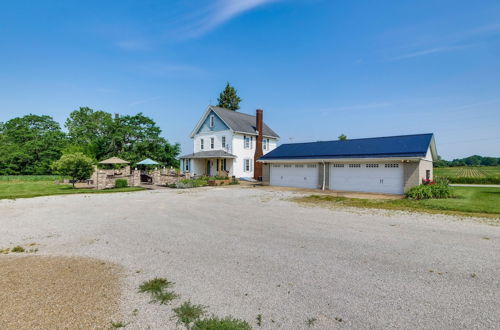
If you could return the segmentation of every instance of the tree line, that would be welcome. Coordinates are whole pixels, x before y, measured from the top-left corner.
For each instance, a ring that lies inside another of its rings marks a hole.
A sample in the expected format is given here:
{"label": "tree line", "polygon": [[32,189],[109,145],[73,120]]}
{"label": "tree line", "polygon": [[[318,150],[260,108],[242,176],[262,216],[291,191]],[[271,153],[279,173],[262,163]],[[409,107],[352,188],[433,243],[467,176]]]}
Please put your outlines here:
{"label": "tree line", "polygon": [[485,157],[477,155],[473,155],[465,158],[458,159],[454,159],[450,161],[445,160],[439,157],[438,161],[434,163],[434,167],[444,167],[467,166],[495,166],[500,165],[500,158],[492,157]]}
{"label": "tree line", "polygon": [[39,175],[52,173],[52,164],[64,154],[82,153],[95,161],[99,161],[114,156],[120,157],[133,163],[149,157],[168,166],[178,167],[178,162],[176,158],[180,152],[180,147],[178,143],[172,144],[160,135],[162,131],[157,125],[154,120],[140,113],[134,115],[114,116],[110,113],[103,111],[96,111],[87,107],[82,107],[77,110],[71,112],[64,125],[67,131],[63,131],[60,125],[51,116],[30,114],[25,116],[11,119],[4,123],[0,122],[0,175]]}

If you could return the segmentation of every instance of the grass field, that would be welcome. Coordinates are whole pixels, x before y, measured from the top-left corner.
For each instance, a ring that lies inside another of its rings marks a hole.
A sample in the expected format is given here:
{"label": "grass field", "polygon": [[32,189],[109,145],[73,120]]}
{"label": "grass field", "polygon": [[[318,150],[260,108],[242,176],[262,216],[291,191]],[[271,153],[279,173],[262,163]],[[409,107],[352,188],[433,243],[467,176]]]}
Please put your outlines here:
{"label": "grass field", "polygon": [[26,198],[53,195],[71,194],[94,193],[101,193],[124,192],[143,190],[141,187],[131,187],[102,190],[86,189],[74,189],[70,184],[55,184],[54,181],[62,178],[55,176],[0,176],[0,199],[7,199]]}
{"label": "grass field", "polygon": [[449,179],[453,183],[472,183],[485,184],[489,183],[494,184],[500,184],[500,166],[485,166],[479,167],[468,166],[464,167],[456,167],[434,168],[434,177],[445,177]]}
{"label": "grass field", "polygon": [[500,188],[474,187],[452,187],[453,191],[456,196],[455,198],[443,199],[413,200],[404,199],[394,200],[380,200],[354,199],[324,195],[313,195],[296,199],[296,201],[306,203],[321,204],[333,206],[344,206],[385,209],[415,211],[421,211],[433,213],[440,213],[462,215],[500,218]]}

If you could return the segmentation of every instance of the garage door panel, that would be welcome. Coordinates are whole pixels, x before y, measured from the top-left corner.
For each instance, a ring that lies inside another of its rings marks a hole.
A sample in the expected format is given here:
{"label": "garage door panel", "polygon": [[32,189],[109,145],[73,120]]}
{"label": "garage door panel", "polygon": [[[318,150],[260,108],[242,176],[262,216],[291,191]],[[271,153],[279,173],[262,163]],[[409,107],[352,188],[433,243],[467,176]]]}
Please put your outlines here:
{"label": "garage door panel", "polygon": [[337,190],[382,193],[399,194],[403,194],[403,169],[401,165],[397,164],[392,164],[388,167],[384,164],[359,164],[359,167],[349,167],[349,164],[344,164],[344,167],[337,167],[341,165],[332,165],[330,168],[330,189]]}
{"label": "garage door panel", "polygon": [[292,164],[291,167],[282,165],[271,165],[270,178],[270,184],[277,186],[285,186],[303,188],[317,188],[318,178],[318,167],[309,167],[306,165],[298,165]]}

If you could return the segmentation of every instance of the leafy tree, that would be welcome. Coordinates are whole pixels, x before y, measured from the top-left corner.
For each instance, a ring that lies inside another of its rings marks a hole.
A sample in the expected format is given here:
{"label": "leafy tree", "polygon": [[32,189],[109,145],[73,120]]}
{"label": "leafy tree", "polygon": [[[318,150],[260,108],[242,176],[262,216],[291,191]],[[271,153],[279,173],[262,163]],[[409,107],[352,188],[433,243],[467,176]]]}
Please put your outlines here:
{"label": "leafy tree", "polygon": [[218,106],[224,108],[235,111],[239,109],[240,108],[239,104],[242,100],[237,94],[237,93],[236,89],[227,82],[225,89],[221,92],[218,98]]}
{"label": "leafy tree", "polygon": [[347,140],[347,136],[345,134],[341,134],[338,138],[340,141],[344,141]]}
{"label": "leafy tree", "polygon": [[61,156],[61,151],[66,144],[66,136],[61,130],[60,125],[49,116],[44,115],[40,116],[31,114],[21,117],[13,118],[0,126],[0,174],[10,174],[15,175],[19,174],[32,175],[45,174],[50,173],[50,167],[52,162]]}
{"label": "leafy tree", "polygon": [[62,175],[71,177],[72,179],[73,188],[74,188],[76,180],[83,180],[89,178],[93,172],[94,168],[92,159],[88,157],[82,153],[73,153],[71,154],[65,154],[58,160],[53,163],[52,167],[55,172]]}
{"label": "leafy tree", "polygon": [[112,152],[111,147],[111,135],[114,130],[114,122],[111,114],[103,111],[94,111],[93,109],[86,107],[82,107],[70,113],[69,118],[65,121],[65,126],[68,130],[68,134],[71,144],[78,147],[80,151],[94,158],[99,159],[103,158]]}

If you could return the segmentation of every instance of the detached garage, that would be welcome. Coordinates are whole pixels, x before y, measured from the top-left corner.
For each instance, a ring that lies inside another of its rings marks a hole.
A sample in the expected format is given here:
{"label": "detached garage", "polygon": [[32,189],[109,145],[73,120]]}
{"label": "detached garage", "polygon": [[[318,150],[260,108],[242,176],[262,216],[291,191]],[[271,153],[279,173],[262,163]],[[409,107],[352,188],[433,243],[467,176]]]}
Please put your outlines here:
{"label": "detached garage", "polygon": [[271,185],[304,188],[395,194],[402,194],[412,187],[421,184],[424,179],[432,179],[433,161],[437,159],[437,153],[433,134],[412,135],[333,141],[325,141],[309,143],[283,144],[258,160],[265,164],[263,180]]}

